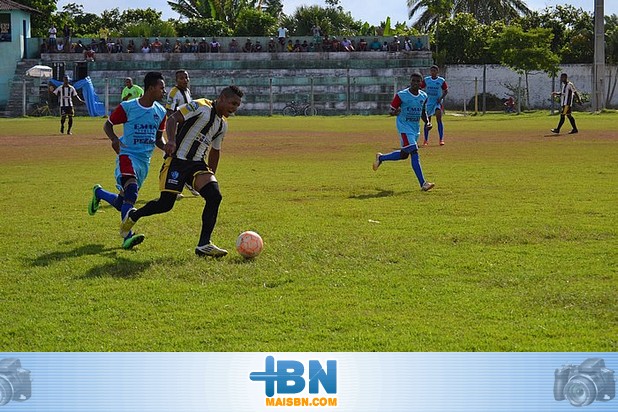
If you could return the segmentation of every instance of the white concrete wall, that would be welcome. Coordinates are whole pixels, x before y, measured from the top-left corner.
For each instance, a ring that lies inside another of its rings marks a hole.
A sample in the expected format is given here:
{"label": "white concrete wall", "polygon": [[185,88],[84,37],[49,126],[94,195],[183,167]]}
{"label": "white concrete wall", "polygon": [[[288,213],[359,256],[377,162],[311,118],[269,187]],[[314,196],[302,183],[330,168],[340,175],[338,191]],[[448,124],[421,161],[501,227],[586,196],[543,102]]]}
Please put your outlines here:
{"label": "white concrete wall", "polygon": [[[444,68],[442,74],[445,78],[449,87],[449,92],[445,103],[447,108],[462,110],[464,100],[469,101],[475,94],[475,78],[478,79],[477,90],[480,95],[483,90],[483,65],[451,65]],[[501,98],[512,92],[505,85],[509,84],[514,86],[518,85],[520,75],[508,68],[498,65],[487,65],[486,82],[486,92]],[[552,90],[552,78],[543,72],[534,71],[529,73],[528,77],[531,108],[546,109],[550,107],[550,97]],[[560,66],[560,72],[566,72],[573,83],[579,91],[590,94],[592,90],[592,65],[588,64],[573,64]],[[607,77],[605,83],[607,88],[610,80],[610,69],[614,76],[616,72],[616,66],[606,66]],[[618,107],[618,87],[611,102],[611,107]],[[557,91],[559,87],[559,79],[555,78],[555,85]],[[525,89],[525,76],[521,76],[522,85]],[[479,101],[479,111],[481,105]]]}

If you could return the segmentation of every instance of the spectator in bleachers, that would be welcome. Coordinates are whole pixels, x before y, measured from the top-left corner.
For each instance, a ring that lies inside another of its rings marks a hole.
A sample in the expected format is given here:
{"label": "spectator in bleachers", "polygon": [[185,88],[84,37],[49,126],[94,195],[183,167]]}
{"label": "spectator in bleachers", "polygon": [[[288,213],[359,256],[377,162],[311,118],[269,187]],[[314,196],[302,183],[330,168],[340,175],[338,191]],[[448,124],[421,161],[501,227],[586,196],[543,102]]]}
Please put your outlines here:
{"label": "spectator in bleachers", "polygon": [[115,43],[115,49],[116,53],[123,53],[124,51],[124,46],[123,39],[118,37]]}
{"label": "spectator in bleachers", "polygon": [[57,31],[56,27],[52,24],[52,25],[48,31],[48,50],[51,54],[52,53],[56,52],[57,48]]}
{"label": "spectator in bleachers", "polygon": [[141,48],[141,52],[146,54],[151,52],[151,50],[150,46],[147,42],[143,42]]}
{"label": "spectator in bleachers", "polygon": [[331,40],[331,51],[333,52],[337,52],[341,51],[341,43],[337,38],[333,36]]}
{"label": "spectator in bleachers", "polygon": [[81,40],[78,40],[78,41],[75,46],[73,51],[76,53],[83,53],[85,49],[83,44]]}
{"label": "spectator in bleachers", "polygon": [[174,45],[173,49],[173,53],[181,53],[182,51],[182,45],[180,40],[178,39],[177,39]]}
{"label": "spectator in bleachers", "polygon": [[269,53],[273,53],[277,51],[277,46],[275,42],[274,38],[271,37],[267,45],[267,50]]}
{"label": "spectator in bleachers", "polygon": [[293,48],[293,52],[301,52],[301,44],[299,39],[297,39],[294,44]]}
{"label": "spectator in bleachers", "polygon": [[292,39],[288,40],[286,47],[286,51],[289,52],[293,52],[294,49],[294,45]]}
{"label": "spectator in bleachers", "polygon": [[382,46],[381,50],[384,51],[389,51],[389,45],[388,41],[384,41],[382,45]]}
{"label": "spectator in bleachers", "polygon": [[410,36],[405,36],[403,43],[402,50],[408,51],[412,51],[413,50],[413,46],[409,37]]}
{"label": "spectator in bleachers", "polygon": [[95,50],[99,53],[104,53],[108,52],[107,45],[107,40],[106,42],[107,37],[104,37],[100,38],[98,43],[97,50]]}
{"label": "spectator in bleachers", "polygon": [[183,44],[183,53],[190,53],[192,50],[192,46],[191,41],[187,38],[186,38]]}
{"label": "spectator in bleachers", "polygon": [[379,41],[378,38],[374,38],[373,42],[371,43],[369,48],[370,48],[371,51],[379,51],[382,49],[382,45]]}
{"label": "spectator in bleachers", "polygon": [[316,52],[322,51],[323,39],[321,36],[316,36],[318,37],[314,37],[314,39],[312,43],[310,43],[310,45],[313,44],[313,51],[318,51]]}
{"label": "spectator in bleachers", "polygon": [[253,51],[253,44],[250,38],[247,38],[245,43],[242,49],[243,52],[248,53]]}
{"label": "spectator in bleachers", "polygon": [[62,41],[58,41],[56,45],[56,51],[59,53],[63,53],[64,51],[64,45]]}
{"label": "spectator in bleachers", "polygon": [[308,52],[309,50],[309,45],[307,41],[308,40],[304,40],[302,44],[301,45],[301,52]]}
{"label": "spectator in bleachers", "polygon": [[199,44],[195,38],[192,39],[191,52],[194,53],[198,53],[199,49]]}
{"label": "spectator in bleachers", "polygon": [[399,40],[397,36],[394,36],[392,41],[389,44],[388,50],[392,52],[396,52],[400,51],[401,47],[400,41]]}
{"label": "spectator in bleachers", "polygon": [[349,51],[347,52],[354,51],[354,48],[350,40],[344,37],[341,43],[341,47],[343,51]]}
{"label": "spectator in bleachers", "polygon": [[135,45],[134,40],[130,39],[127,45],[127,49],[126,47],[127,53],[135,53],[136,46]]}
{"label": "spectator in bleachers", "polygon": [[286,47],[285,43],[288,31],[288,29],[282,26],[280,26],[277,31],[278,33],[278,37],[281,51],[285,51]]}
{"label": "spectator in bleachers", "polygon": [[208,53],[209,51],[209,44],[206,40],[205,38],[202,38],[198,44],[198,52],[201,53]]}
{"label": "spectator in bleachers", "polygon": [[263,47],[259,39],[257,39],[253,47],[253,52],[261,52],[263,51]]}
{"label": "spectator in bleachers", "polygon": [[210,52],[213,53],[217,53],[222,52],[222,48],[220,43],[213,37],[210,46]]}
{"label": "spectator in bleachers", "polygon": [[158,37],[157,37],[151,46],[151,52],[154,53],[161,53],[163,50],[163,45],[160,41]]}
{"label": "spectator in bleachers", "polygon": [[68,53],[69,52],[71,52],[71,39],[72,31],[69,25],[65,24],[63,29],[64,41],[65,46],[69,47],[65,47],[64,51]]}
{"label": "spectator in bleachers", "polygon": [[367,51],[368,49],[368,45],[367,41],[363,38],[361,38],[358,45],[358,51]]}
{"label": "spectator in bleachers", "polygon": [[425,49],[424,44],[420,37],[417,37],[416,41],[414,44],[413,49],[416,50],[423,50]]}
{"label": "spectator in bleachers", "polygon": [[95,52],[89,45],[83,53],[84,55],[84,59],[89,62],[94,62],[95,60]]}

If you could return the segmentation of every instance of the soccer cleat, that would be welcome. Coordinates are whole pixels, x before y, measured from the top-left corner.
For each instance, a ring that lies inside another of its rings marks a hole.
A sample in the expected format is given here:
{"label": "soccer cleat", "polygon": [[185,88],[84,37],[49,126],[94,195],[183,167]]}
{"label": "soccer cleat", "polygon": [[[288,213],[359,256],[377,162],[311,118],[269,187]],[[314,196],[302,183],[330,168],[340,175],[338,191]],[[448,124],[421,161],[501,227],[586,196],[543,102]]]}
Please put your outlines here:
{"label": "soccer cleat", "polygon": [[576,134],[578,133],[578,129],[574,129],[572,130],[567,134]]}
{"label": "soccer cleat", "polygon": [[201,194],[190,185],[189,184],[185,184],[185,188],[186,188],[191,192],[193,196],[197,197]]}
{"label": "soccer cleat", "polygon": [[424,191],[428,191],[432,189],[435,185],[434,183],[426,182],[422,184],[421,190]]}
{"label": "soccer cleat", "polygon": [[378,152],[375,156],[375,161],[374,161],[372,166],[374,171],[377,171],[380,165],[381,165],[380,156],[383,154]]}
{"label": "soccer cleat", "polygon": [[184,197],[185,196],[181,193],[178,193],[176,197],[177,202],[178,200],[182,200]]}
{"label": "soccer cleat", "polygon": [[136,222],[132,220],[130,216],[132,212],[136,211],[136,209],[135,208],[131,208],[127,213],[123,219],[120,225],[120,236],[124,238],[126,238],[135,224]]}
{"label": "soccer cleat", "polygon": [[552,134],[553,133],[557,133],[556,134],[560,133],[560,130],[555,128],[553,129],[551,129]]}
{"label": "soccer cleat", "polygon": [[196,246],[195,251],[196,255],[202,257],[208,256],[215,257],[222,257],[227,255],[228,251],[224,249],[218,247],[211,242],[207,244],[202,246]]}
{"label": "soccer cleat", "polygon": [[440,147],[441,146],[445,145],[444,141],[440,141],[439,145],[440,143]]}
{"label": "soccer cleat", "polygon": [[123,241],[122,248],[126,250],[132,249],[135,246],[143,242],[145,238],[146,237],[142,234],[136,234],[132,236],[127,238]]}
{"label": "soccer cleat", "polygon": [[88,206],[88,214],[92,216],[96,213],[100,206],[100,200],[96,195],[96,190],[100,188],[102,188],[102,186],[98,184],[95,184],[92,189],[92,197],[90,202]]}
{"label": "soccer cleat", "polygon": [[64,134],[64,125],[62,125],[60,129],[60,133],[63,134]]}
{"label": "soccer cleat", "polygon": [[67,131],[67,135],[72,135],[72,133],[70,129]]}

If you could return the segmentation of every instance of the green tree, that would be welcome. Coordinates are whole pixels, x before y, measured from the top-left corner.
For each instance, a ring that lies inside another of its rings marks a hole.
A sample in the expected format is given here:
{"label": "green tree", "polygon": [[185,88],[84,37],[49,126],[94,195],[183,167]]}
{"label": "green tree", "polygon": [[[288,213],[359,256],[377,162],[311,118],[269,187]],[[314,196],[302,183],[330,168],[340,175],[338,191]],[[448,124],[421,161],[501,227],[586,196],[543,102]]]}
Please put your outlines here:
{"label": "green tree", "polygon": [[489,60],[487,50],[489,46],[489,39],[495,35],[495,31],[492,26],[485,25],[478,22],[471,14],[465,13],[460,13],[453,18],[445,21],[441,24],[441,32],[438,42],[438,47],[444,54],[444,59],[443,63],[452,64],[474,64],[487,63]]}
{"label": "green tree", "polygon": [[486,0],[482,1],[476,0],[407,0],[410,18],[419,15],[419,16],[413,25],[418,28],[423,28],[427,30],[435,25],[441,20],[445,18],[452,17],[460,13],[468,13],[472,15],[480,22],[484,24],[489,24],[495,21],[504,20],[508,22],[516,18],[521,15],[527,15],[530,11],[523,0]]}
{"label": "green tree", "polygon": [[310,6],[301,6],[296,9],[293,14],[282,19],[282,23],[290,30],[290,34],[297,36],[303,36],[310,35],[312,27],[316,24],[320,27],[323,35],[336,36],[350,36],[355,35],[361,30],[362,22],[354,20],[350,12],[344,11],[341,6],[333,5],[326,7],[314,5]]}
{"label": "green tree", "polygon": [[190,19],[186,22],[176,22],[176,31],[178,36],[197,37],[197,36],[204,37],[228,37],[233,35],[232,31],[225,22],[211,18],[207,19]]}
{"label": "green tree", "polygon": [[270,36],[273,31],[276,30],[277,19],[273,16],[257,9],[247,8],[240,11],[237,17],[234,32],[236,36]]}
{"label": "green tree", "polygon": [[539,28],[525,31],[519,26],[507,26],[504,30],[491,40],[489,47],[491,51],[502,64],[525,76],[527,105],[530,106],[529,97],[529,92],[528,72],[535,70],[541,70],[553,76],[558,72],[559,57],[550,50],[551,39],[553,35],[550,29],[545,29]]}
{"label": "green tree", "polygon": [[48,34],[48,31],[52,24],[56,24],[53,19],[53,15],[57,9],[56,0],[20,0],[17,2],[37,10],[41,13],[31,13],[31,33],[32,37],[36,37],[47,38]]}

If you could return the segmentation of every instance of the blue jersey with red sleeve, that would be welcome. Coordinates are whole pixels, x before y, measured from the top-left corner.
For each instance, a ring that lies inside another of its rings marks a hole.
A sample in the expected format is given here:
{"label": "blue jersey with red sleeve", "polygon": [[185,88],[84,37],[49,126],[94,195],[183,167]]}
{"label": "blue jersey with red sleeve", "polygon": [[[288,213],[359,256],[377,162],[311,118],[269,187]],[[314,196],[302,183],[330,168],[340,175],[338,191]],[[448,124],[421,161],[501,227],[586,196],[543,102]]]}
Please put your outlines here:
{"label": "blue jersey with red sleeve", "polygon": [[397,121],[396,121],[398,132],[413,136],[416,140],[420,133],[420,121],[422,118],[422,113],[425,107],[428,98],[426,93],[421,90],[415,95],[411,92],[409,88],[407,88],[397,93],[391,103],[391,107],[394,109],[400,108],[401,110],[397,117]]}
{"label": "blue jersey with red sleeve", "polygon": [[165,130],[166,116],[166,109],[156,101],[151,107],[145,107],[140,104],[138,99],[134,99],[129,101],[124,101],[113,111],[108,120],[113,125],[123,124],[123,135],[119,138],[122,144],[120,148],[120,155],[127,155],[136,156],[149,161],[155,147],[157,132]]}

